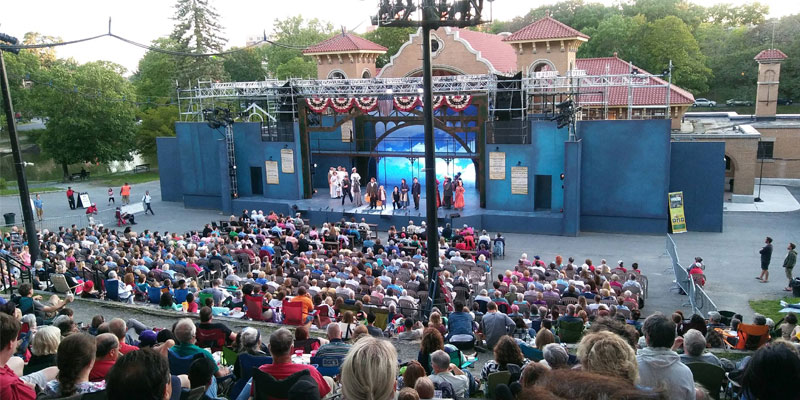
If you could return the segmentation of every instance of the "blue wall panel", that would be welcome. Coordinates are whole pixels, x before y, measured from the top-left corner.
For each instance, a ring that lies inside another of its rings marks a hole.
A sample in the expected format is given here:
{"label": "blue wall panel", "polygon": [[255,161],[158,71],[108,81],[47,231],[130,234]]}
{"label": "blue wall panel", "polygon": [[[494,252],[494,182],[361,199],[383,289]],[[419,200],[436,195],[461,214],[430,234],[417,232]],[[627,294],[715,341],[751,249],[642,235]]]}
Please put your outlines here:
{"label": "blue wall panel", "polygon": [[581,162],[581,230],[652,233],[665,233],[667,218],[667,190],[669,185],[670,157],[670,120],[618,120],[614,121],[584,121],[578,123],[578,137],[583,143]]}
{"label": "blue wall panel", "polygon": [[[299,141],[296,123],[294,128],[295,142],[266,142],[261,140],[260,123],[235,123],[234,128],[234,138],[237,166],[237,178],[240,197],[253,196],[251,185],[250,167],[261,167],[261,178],[263,191],[263,197],[277,199],[298,199],[302,197],[302,179]],[[266,184],[265,164],[266,160],[278,161],[279,175],[279,184]],[[294,173],[282,173],[283,167],[281,163],[281,151],[285,148],[294,150]]]}
{"label": "blue wall panel", "polygon": [[184,196],[184,202],[187,207],[198,208],[209,208],[222,210],[222,206],[220,194],[222,190],[219,171],[225,161],[220,159],[220,146],[224,146],[223,132],[212,130],[204,123],[186,123],[178,122],[176,126],[176,132],[182,177],[181,185]]}
{"label": "blue wall panel", "polygon": [[[555,122],[543,121],[534,121],[530,124],[532,143],[527,145],[491,144],[486,145],[486,154],[484,158],[487,168],[487,185],[486,208],[498,210],[519,211],[534,211],[534,199],[537,193],[534,193],[535,175],[552,175],[552,189],[551,206],[553,210],[559,210],[563,205],[563,190],[561,186],[560,174],[564,172],[564,143],[567,139],[568,133],[566,129],[557,130]],[[506,152],[506,180],[492,180],[488,178],[489,152]],[[528,195],[511,194],[511,167],[518,166],[528,166]]]}
{"label": "blue wall panel", "polygon": [[724,160],[725,142],[672,142],[669,192],[684,191],[684,209],[687,222],[687,229],[691,231],[722,232],[723,224],[723,196],[725,177],[725,165]]}
{"label": "blue wall panel", "polygon": [[174,137],[156,137],[157,147],[157,154],[159,166],[159,172],[161,191],[161,200],[177,202],[183,201],[182,177],[181,163],[179,155],[178,140]]}

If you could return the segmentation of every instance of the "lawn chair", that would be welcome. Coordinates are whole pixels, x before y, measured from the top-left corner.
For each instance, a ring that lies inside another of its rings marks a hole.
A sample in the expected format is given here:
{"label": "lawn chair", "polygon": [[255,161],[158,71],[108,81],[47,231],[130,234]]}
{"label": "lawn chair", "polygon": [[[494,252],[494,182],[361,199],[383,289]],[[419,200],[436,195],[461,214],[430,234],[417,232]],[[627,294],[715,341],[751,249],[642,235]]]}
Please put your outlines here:
{"label": "lawn chair", "polygon": [[272,364],[273,360],[272,357],[266,356],[256,356],[245,353],[243,353],[238,356],[237,361],[239,364],[240,377],[233,385],[229,393],[229,398],[233,399],[237,398],[253,375],[253,371],[259,367],[266,364]]}
{"label": "lawn chair", "polygon": [[486,383],[486,398],[490,399],[494,399],[494,392],[496,387],[501,384],[505,384],[507,385],[510,383],[511,375],[510,371],[500,371],[489,374]]}
{"label": "lawn chair", "polygon": [[202,348],[210,348],[212,353],[214,352],[221,351],[225,344],[227,338],[225,332],[221,328],[206,329],[202,329],[199,324],[196,330],[196,345]]}
{"label": "lawn chair", "polygon": [[310,370],[302,370],[291,375],[282,380],[278,380],[268,373],[256,369],[253,374],[253,390],[254,396],[251,397],[256,400],[263,400],[284,399],[288,398],[288,391],[302,378],[310,377]]}
{"label": "lawn chair", "polygon": [[174,301],[176,304],[180,304],[186,301],[186,298],[190,290],[186,289],[176,289],[174,292]]}
{"label": "lawn chair", "polygon": [[327,356],[311,357],[310,363],[318,366],[317,370],[324,376],[334,377],[340,375],[341,367],[344,361],[344,356],[329,355],[331,356]]}
{"label": "lawn chair", "polygon": [[762,346],[770,340],[769,327],[765,325],[753,325],[740,323],[738,326],[737,331],[738,340],[735,345],[728,343],[733,349],[740,350],[756,350]]}
{"label": "lawn chair", "polygon": [[582,321],[566,321],[562,320],[558,322],[558,335],[562,343],[576,343],[580,341],[583,331],[584,326]]}
{"label": "lawn chair", "polygon": [[204,357],[203,353],[198,353],[190,356],[182,357],[180,356],[172,350],[168,350],[168,358],[170,370],[171,375],[175,375],[188,374],[191,366],[192,362],[196,359]]}
{"label": "lawn chair", "polygon": [[74,289],[81,285],[77,285],[70,287],[68,284],[64,275],[62,274],[51,274],[50,279],[53,284],[53,288],[56,293],[66,294],[69,293],[75,294]]}
{"label": "lawn chair", "polygon": [[329,306],[325,304],[321,304],[315,308],[316,312],[316,320],[318,328],[325,329],[331,322],[329,315]]}
{"label": "lawn chair", "polygon": [[159,304],[160,303],[161,293],[161,288],[155,287],[148,287],[147,290],[148,298],[150,302],[151,303],[155,304]]}
{"label": "lawn chair", "polygon": [[105,280],[104,284],[106,291],[106,299],[114,301],[120,301],[119,294],[119,287],[118,280]]}
{"label": "lawn chair", "polygon": [[388,324],[388,309],[374,309],[372,312],[376,318],[373,326],[380,328],[383,332],[387,328]]}
{"label": "lawn chair", "polygon": [[222,352],[222,364],[232,367],[234,366],[238,358],[238,353],[234,350],[228,347],[223,347]]}
{"label": "lawn chair", "polygon": [[719,400],[720,396],[721,387],[725,386],[726,377],[725,370],[719,366],[703,362],[693,362],[685,364],[692,371],[693,375],[694,381],[701,384],[705,389],[709,391],[710,396],[715,400]]}
{"label": "lawn chair", "polygon": [[304,325],[303,312],[303,307],[302,303],[298,302],[288,302],[284,301],[282,308],[283,308],[284,318],[284,323],[288,325],[293,325],[297,326]]}
{"label": "lawn chair", "polygon": [[263,296],[258,296],[244,295],[244,301],[246,309],[246,317],[251,319],[255,321],[261,321],[263,318]]}
{"label": "lawn chair", "polygon": [[213,299],[213,293],[209,293],[203,292],[202,291],[198,293],[198,303],[199,307],[204,307],[205,305],[205,300],[209,298]]}

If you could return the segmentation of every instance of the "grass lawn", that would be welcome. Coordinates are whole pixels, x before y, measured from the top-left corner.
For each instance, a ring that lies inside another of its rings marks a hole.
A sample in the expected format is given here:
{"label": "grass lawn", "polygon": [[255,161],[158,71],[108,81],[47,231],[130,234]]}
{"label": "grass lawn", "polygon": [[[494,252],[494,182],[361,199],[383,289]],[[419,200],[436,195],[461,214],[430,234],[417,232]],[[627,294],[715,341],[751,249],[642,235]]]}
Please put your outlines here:
{"label": "grass lawn", "polygon": [[[776,322],[785,316],[785,314],[777,312],[782,308],[780,305],[780,300],[750,300],[749,303],[754,312],[759,313],[771,319]],[[781,299],[791,304],[795,304],[800,302],[800,298],[790,297],[786,297]]]}
{"label": "grass lawn", "polygon": [[160,179],[157,169],[145,172],[137,173],[125,173],[121,174],[104,176],[95,178],[92,179],[95,184],[99,184],[102,186],[116,187],[121,186],[125,183],[133,184],[149,182]]}
{"label": "grass lawn", "polygon": [[[59,191],[64,189],[57,187],[38,187],[34,188],[29,188],[29,193],[37,193],[53,191]],[[10,187],[12,188],[0,189],[0,196],[11,195],[18,195],[19,191],[17,187]]]}

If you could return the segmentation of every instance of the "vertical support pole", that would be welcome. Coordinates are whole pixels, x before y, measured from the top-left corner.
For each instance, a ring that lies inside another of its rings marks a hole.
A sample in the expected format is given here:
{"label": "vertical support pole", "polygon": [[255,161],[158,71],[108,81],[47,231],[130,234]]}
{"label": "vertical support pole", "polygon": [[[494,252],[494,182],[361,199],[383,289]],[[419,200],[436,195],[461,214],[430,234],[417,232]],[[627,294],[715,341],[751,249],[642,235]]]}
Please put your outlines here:
{"label": "vertical support pole", "polygon": [[38,260],[40,252],[40,248],[31,205],[30,193],[29,193],[21,151],[17,134],[15,119],[11,97],[2,50],[0,50],[0,83],[2,86],[2,93],[9,134],[10,143],[16,172],[24,223],[31,259],[31,266]]}
{"label": "vertical support pole", "polygon": [[436,192],[435,143],[433,119],[432,80],[431,52],[430,45],[430,24],[424,23],[422,27],[422,35],[423,49],[422,53],[423,63],[423,100],[424,104],[423,111],[425,154],[426,202],[426,212],[427,230],[426,235],[428,263],[429,292],[430,302],[427,309],[420,310],[426,318],[432,306],[436,289],[436,276],[439,270],[438,255],[438,234],[437,221],[438,213],[435,194]]}

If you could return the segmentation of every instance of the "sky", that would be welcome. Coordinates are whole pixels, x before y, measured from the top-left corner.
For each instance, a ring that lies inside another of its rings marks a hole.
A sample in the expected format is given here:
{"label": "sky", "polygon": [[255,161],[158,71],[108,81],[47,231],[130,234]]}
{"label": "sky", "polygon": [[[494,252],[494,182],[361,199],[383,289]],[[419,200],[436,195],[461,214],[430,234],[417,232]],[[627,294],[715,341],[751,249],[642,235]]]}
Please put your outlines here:
{"label": "sky", "polygon": [[[174,0],[139,0],[134,2],[118,0],[76,0],[66,1],[44,0],[6,1],[0,20],[0,32],[22,38],[26,32],[38,32],[44,35],[59,36],[66,41],[97,35],[108,32],[108,19],[111,18],[111,29],[114,34],[142,43],[149,43],[156,38],[168,35],[174,24],[172,20]],[[341,26],[356,32],[364,32],[370,24],[369,16],[376,13],[378,0],[288,0],[211,0],[220,15],[228,46],[244,46],[249,37],[262,36],[265,31],[269,35],[273,27],[273,21],[300,14],[307,18],[316,18],[333,23],[337,28]],[[146,51],[118,41],[112,38],[104,38],[95,41],[61,47],[56,51],[59,57],[71,57],[80,62],[107,60],[120,64],[127,68],[129,74],[135,71],[139,60]],[[493,19],[506,20],[525,14],[532,8],[545,4],[555,4],[556,0],[533,1],[525,0],[495,0],[492,4]],[[782,0],[759,0],[770,7],[770,18],[800,13],[800,1]],[[702,5],[721,3],[744,4],[746,0],[703,0]],[[598,0],[608,6],[616,0]]]}

